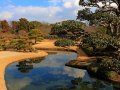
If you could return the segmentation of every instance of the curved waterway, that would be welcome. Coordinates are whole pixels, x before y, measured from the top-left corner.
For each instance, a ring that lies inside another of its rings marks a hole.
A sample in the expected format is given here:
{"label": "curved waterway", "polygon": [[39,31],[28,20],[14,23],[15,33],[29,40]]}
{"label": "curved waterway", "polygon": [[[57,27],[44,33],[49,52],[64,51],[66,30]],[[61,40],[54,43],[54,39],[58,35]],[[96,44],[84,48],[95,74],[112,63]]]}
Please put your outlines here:
{"label": "curved waterway", "polygon": [[112,84],[102,81],[91,78],[90,77],[87,72],[86,70],[82,70],[65,66],[65,63],[69,61],[69,60],[76,59],[77,55],[74,53],[50,53],[47,57],[43,58],[37,58],[32,60],[28,59],[20,62],[16,62],[12,64],[11,64],[6,68],[6,72],[5,76],[7,88],[9,90],[114,90],[114,88],[112,86]]}

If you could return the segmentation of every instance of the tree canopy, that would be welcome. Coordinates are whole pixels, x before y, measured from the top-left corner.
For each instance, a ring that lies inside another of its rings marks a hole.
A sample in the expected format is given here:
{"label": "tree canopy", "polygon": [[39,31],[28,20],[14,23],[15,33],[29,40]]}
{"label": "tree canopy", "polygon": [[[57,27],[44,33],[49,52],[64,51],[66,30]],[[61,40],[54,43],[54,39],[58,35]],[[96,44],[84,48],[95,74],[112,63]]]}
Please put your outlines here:
{"label": "tree canopy", "polygon": [[[120,7],[119,9],[120,5],[119,6],[120,2],[119,0],[86,0],[88,1],[84,0],[80,0],[79,6],[80,5],[81,5],[85,7],[85,9],[81,10],[78,11],[78,14],[77,19],[81,20],[85,20],[89,21],[89,25],[103,26],[108,29],[108,34],[110,34],[112,36],[119,37],[120,35]],[[95,12],[91,11],[92,6],[93,7],[97,7],[96,8]]]}
{"label": "tree canopy", "polygon": [[69,37],[69,39],[75,39],[79,37],[84,31],[83,29],[84,25],[82,22],[78,21],[70,20],[66,20],[68,21],[59,22],[53,25],[52,24],[51,33],[53,35],[58,35],[60,37],[64,38]]}
{"label": "tree canopy", "polygon": [[91,7],[96,7],[100,10],[104,12],[109,11],[113,11],[118,15],[120,15],[120,0],[80,0],[79,5]]}

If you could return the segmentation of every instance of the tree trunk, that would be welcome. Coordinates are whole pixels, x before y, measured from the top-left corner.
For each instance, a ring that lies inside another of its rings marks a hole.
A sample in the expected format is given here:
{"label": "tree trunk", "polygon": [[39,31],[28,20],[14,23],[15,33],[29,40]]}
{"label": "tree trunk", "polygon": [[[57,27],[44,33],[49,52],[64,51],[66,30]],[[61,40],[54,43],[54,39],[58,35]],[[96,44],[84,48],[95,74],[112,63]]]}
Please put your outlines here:
{"label": "tree trunk", "polygon": [[117,28],[116,35],[119,36],[120,34],[120,27],[119,23],[117,24]]}
{"label": "tree trunk", "polygon": [[109,26],[110,26],[110,32],[113,36],[114,30],[114,28],[111,22]]}
{"label": "tree trunk", "polygon": [[35,45],[37,42],[37,38],[35,38]]}

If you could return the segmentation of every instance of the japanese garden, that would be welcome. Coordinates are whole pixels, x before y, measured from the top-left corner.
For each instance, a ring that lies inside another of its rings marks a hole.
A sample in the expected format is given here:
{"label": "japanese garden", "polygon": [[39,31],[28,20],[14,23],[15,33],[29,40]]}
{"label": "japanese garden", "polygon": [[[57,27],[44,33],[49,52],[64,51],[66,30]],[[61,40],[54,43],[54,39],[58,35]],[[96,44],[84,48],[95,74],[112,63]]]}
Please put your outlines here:
{"label": "japanese garden", "polygon": [[[0,19],[0,90],[119,90],[120,88],[120,0],[79,0],[78,5],[82,8],[77,11],[75,19],[70,19],[58,21],[53,23],[47,22],[43,22],[39,20],[30,20],[26,18],[22,17],[17,20]],[[42,10],[45,12],[47,11]]]}

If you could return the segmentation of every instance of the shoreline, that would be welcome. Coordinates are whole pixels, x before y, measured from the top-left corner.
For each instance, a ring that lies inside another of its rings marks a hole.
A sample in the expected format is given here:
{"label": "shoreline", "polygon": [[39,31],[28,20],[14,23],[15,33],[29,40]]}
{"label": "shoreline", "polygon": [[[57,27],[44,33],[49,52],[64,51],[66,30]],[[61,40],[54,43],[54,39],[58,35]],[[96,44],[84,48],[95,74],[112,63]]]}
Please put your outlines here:
{"label": "shoreline", "polygon": [[0,51],[0,56],[1,54],[0,61],[0,73],[1,71],[0,76],[0,90],[7,90],[5,79],[5,70],[8,65],[15,62],[24,60],[30,58],[44,57],[48,55],[48,53],[52,51],[57,52],[65,52],[63,51],[68,52],[73,52],[77,54],[78,55],[77,60],[81,61],[81,59],[86,61],[87,60],[91,58],[87,56],[82,55],[84,54],[79,53],[83,51],[80,50],[80,51],[78,54],[77,50],[78,52],[77,48],[78,49],[76,46],[64,47],[58,47],[54,45],[55,40],[42,40],[44,41],[37,43],[39,44],[33,45],[33,49],[34,48],[39,52],[23,52],[7,51]]}
{"label": "shoreline", "polygon": [[[117,78],[110,79],[106,79],[100,76],[97,76],[101,73],[98,72],[96,73],[89,70],[88,68],[91,63],[91,62],[96,61],[94,59],[90,61],[84,61],[76,60],[72,60],[68,62],[65,64],[66,66],[75,68],[87,70],[87,71],[89,74],[91,76],[99,79],[102,80],[109,82],[113,84],[120,85],[120,76],[119,74]],[[120,88],[119,86],[118,88]]]}
{"label": "shoreline", "polygon": [[5,70],[8,65],[15,62],[24,60],[30,58],[44,57],[48,55],[49,54],[43,51],[37,52],[27,52],[23,53],[25,52],[20,52],[6,51],[1,51],[0,54],[1,55],[0,60],[0,90],[7,90],[5,78]]}
{"label": "shoreline", "polygon": [[92,58],[96,58],[94,57],[90,57],[87,55],[86,54],[82,49],[83,48],[79,48],[76,46],[71,46],[63,47],[59,47],[54,45],[55,41],[56,40],[50,40],[46,39],[41,42],[36,43],[38,44],[33,45],[33,49],[34,48],[38,50],[43,50],[47,51],[45,50],[54,51],[60,51],[73,52],[77,54],[78,55],[76,59],[77,60],[82,61],[80,60],[86,61],[91,59]]}

